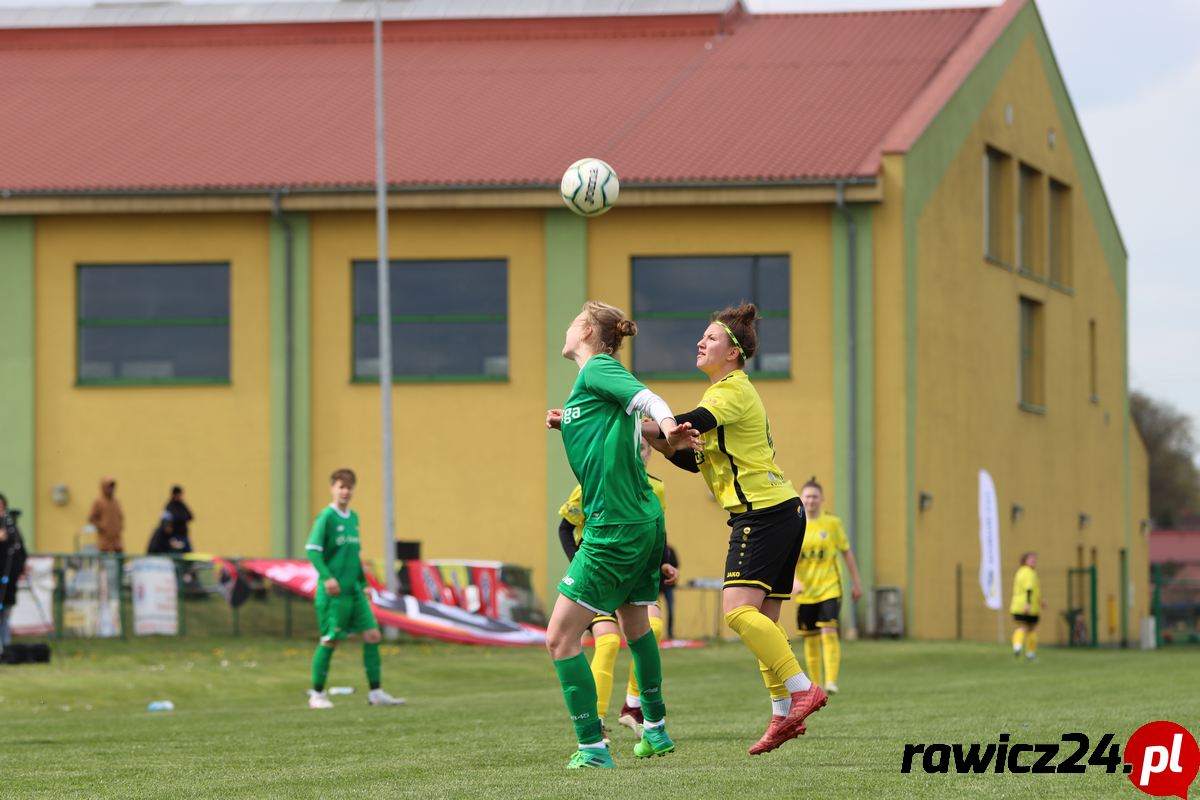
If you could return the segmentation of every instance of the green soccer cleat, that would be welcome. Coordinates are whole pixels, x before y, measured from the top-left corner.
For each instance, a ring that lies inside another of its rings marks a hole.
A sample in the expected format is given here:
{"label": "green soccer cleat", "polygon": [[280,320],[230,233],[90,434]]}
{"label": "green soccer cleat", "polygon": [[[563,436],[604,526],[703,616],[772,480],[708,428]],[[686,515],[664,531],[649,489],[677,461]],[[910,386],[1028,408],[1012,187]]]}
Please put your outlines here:
{"label": "green soccer cleat", "polygon": [[580,747],[572,756],[566,768],[570,769],[601,768],[613,769],[615,765],[610,753],[609,748],[606,746],[601,748],[589,747]]}
{"label": "green soccer cleat", "polygon": [[666,731],[665,725],[655,727],[644,727],[641,740],[634,747],[634,755],[639,758],[646,758],[665,755],[675,751],[675,744]]}

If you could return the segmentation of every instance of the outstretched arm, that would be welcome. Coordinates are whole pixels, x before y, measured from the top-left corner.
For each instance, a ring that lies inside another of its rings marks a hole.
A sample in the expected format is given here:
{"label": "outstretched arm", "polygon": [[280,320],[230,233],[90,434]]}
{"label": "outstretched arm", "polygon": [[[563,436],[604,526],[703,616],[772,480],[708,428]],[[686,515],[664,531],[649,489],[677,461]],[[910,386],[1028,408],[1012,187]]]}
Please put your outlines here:
{"label": "outstretched arm", "polygon": [[857,601],[862,595],[860,576],[856,561],[852,551],[848,549],[843,553],[852,581],[851,595],[853,599]]}

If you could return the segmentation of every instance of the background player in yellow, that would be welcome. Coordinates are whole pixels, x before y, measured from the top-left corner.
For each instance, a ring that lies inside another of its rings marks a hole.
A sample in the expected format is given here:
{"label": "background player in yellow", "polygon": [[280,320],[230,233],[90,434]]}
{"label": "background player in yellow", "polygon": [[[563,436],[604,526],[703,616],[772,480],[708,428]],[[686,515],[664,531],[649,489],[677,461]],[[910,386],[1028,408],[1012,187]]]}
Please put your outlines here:
{"label": "background player in yellow", "polygon": [[839,552],[844,558],[852,581],[851,596],[857,601],[862,595],[858,568],[840,519],[822,510],[823,489],[814,476],[802,487],[800,497],[806,519],[804,543],[796,569],[796,580],[793,587],[798,605],[797,624],[803,641],[808,674],[831,694],[839,692],[837,682],[840,665],[840,644],[838,623],[842,593],[842,582],[838,559]]}
{"label": "background player in yellow", "polygon": [[1037,556],[1036,552],[1025,552],[1020,559],[1020,565],[1014,577],[1013,592],[1010,608],[1016,627],[1012,637],[1012,647],[1014,656],[1019,658],[1023,651],[1027,659],[1032,660],[1036,657],[1037,641],[1036,628],[1043,605],[1040,592],[1040,579],[1036,572]]}
{"label": "background player in yellow", "polygon": [[[615,664],[620,648],[620,637],[616,618],[608,615],[596,615],[590,625],[594,646],[591,668],[597,689],[598,703],[597,711],[607,738],[607,728],[604,724],[614,680]],[[582,508],[582,487],[577,485],[557,513],[563,518],[559,528],[559,538],[568,561],[572,560],[580,545],[585,517]],[[631,729],[637,737],[641,737],[643,718],[640,695],[634,665],[631,661],[624,702],[618,720]],[[660,605],[647,606],[650,626],[660,647],[664,636],[665,625]],[[674,586],[678,576],[677,568],[666,562],[665,550],[661,568],[662,586]],[[665,513],[665,493],[663,481],[647,472],[649,482]],[[641,448],[642,462],[647,465],[653,450],[643,437]]]}

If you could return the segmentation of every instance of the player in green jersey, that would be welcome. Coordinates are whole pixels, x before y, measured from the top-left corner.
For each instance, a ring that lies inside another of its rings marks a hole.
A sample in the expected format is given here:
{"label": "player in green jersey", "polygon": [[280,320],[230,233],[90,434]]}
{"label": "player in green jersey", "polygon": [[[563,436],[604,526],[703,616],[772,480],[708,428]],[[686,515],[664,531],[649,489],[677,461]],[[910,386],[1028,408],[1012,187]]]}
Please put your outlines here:
{"label": "player in green jersey", "polygon": [[350,469],[338,469],[330,475],[332,503],[318,514],[306,546],[306,554],[317,571],[319,579],[316,595],[316,608],[321,640],[314,654],[312,669],[313,683],[309,704],[312,709],[332,709],[325,687],[333,652],[340,640],[353,633],[363,633],[363,661],[369,685],[368,701],[369,705],[401,705],[405,700],[393,697],[381,688],[380,630],[365,595],[366,582],[361,561],[358,516],[349,506],[356,482],[355,474]]}
{"label": "player in green jersey", "polygon": [[580,547],[558,587],[559,593],[547,630],[547,643],[576,732],[578,748],[568,764],[569,768],[614,767],[611,755],[602,740],[595,682],[579,639],[595,615],[616,613],[632,653],[640,689],[644,721],[642,737],[633,750],[637,757],[664,755],[675,748],[666,731],[659,650],[645,608],[658,601],[661,558],[665,541],[664,515],[647,479],[640,453],[641,416],[652,417],[663,434],[678,442],[680,434],[667,404],[633,377],[614,356],[624,338],[636,334],[637,327],[620,309],[590,300],[568,328],[562,353],[581,368],[564,408],[547,411],[546,426],[561,431],[568,461],[581,486],[584,527]]}

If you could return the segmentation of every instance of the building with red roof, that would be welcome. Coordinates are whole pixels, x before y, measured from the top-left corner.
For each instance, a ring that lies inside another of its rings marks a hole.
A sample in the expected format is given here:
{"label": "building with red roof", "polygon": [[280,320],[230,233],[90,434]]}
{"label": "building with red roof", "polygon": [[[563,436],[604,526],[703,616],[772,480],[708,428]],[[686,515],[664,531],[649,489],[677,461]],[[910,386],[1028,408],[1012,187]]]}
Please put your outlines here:
{"label": "building with red roof", "polygon": [[[867,586],[900,586],[910,635],[992,637],[996,614],[960,577],[979,570],[978,471],[987,470],[997,485],[1002,562],[1037,549],[1044,577],[1094,562],[1101,592],[1121,599],[1120,639],[1145,611],[1147,459],[1128,417],[1125,249],[1034,2],[1012,0],[987,8],[755,16],[734,0],[597,1],[568,12],[557,2],[476,3],[419,1],[385,4],[383,57],[399,536],[423,541],[425,555],[528,563],[549,593],[562,569],[553,520],[574,482],[555,438],[542,435],[542,409],[561,405],[576,372],[560,355],[563,332],[587,297],[626,308],[640,327],[622,358],[676,409],[694,408],[705,385],[692,360],[710,312],[741,300],[759,305],[760,350],[746,365],[766,403],[779,462],[795,482],[819,475],[829,508],[846,522]],[[117,475],[132,526],[150,530],[160,494],[180,482],[197,508],[196,548],[244,555],[297,556],[334,466],[357,466],[364,529],[382,530],[379,444],[373,49],[369,3],[290,3],[255,6],[108,6],[0,11],[0,347],[8,383],[0,402],[0,482],[41,551],[68,550],[97,476]],[[669,483],[668,531],[692,578],[722,574],[722,518],[700,481],[651,465]],[[556,188],[564,167],[584,155],[605,158],[621,176],[620,202],[610,214],[585,220],[564,209]],[[698,596],[681,601],[681,631],[709,630]],[[1042,578],[1051,618],[1064,610],[1066,579]],[[864,603],[846,619],[873,627]],[[367,538],[366,553],[380,557],[383,537]],[[1050,642],[1067,634],[1058,622],[1043,629]]]}

